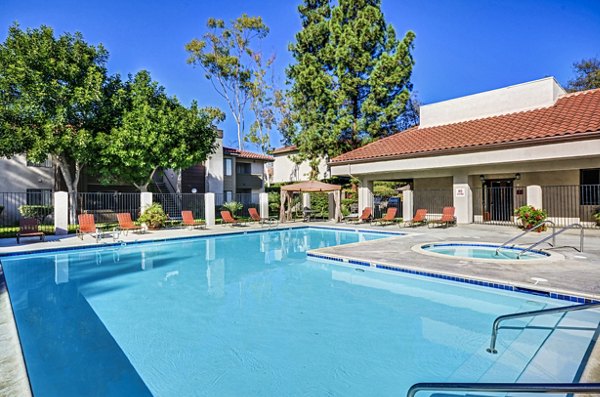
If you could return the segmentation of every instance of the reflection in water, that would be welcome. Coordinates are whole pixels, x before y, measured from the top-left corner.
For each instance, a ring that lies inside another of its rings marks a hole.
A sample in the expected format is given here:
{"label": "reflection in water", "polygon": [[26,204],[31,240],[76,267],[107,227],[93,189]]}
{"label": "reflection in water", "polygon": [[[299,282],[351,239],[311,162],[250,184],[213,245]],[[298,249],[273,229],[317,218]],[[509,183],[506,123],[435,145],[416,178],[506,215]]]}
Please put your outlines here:
{"label": "reflection in water", "polygon": [[55,283],[58,284],[67,283],[69,280],[69,254],[58,254],[60,255],[55,255],[54,259],[55,265]]}
{"label": "reflection in water", "polygon": [[225,260],[221,258],[214,260],[208,262],[206,272],[208,291],[208,295],[218,298],[222,298],[225,293]]}

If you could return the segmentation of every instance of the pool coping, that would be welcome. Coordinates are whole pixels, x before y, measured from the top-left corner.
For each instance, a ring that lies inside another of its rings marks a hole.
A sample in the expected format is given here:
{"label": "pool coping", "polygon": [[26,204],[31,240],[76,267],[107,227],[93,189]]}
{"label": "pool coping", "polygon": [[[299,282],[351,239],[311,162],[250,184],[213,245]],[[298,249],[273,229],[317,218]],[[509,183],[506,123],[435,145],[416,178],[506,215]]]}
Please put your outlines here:
{"label": "pool coping", "polygon": [[[508,259],[499,259],[477,258],[462,256],[455,256],[442,254],[426,250],[425,247],[430,245],[451,246],[478,246],[492,248],[502,246],[498,243],[479,241],[475,242],[469,241],[457,241],[447,242],[439,241],[437,242],[420,243],[412,246],[411,250],[422,255],[447,259],[453,259],[477,262],[515,264],[529,264],[550,263],[566,259],[563,254],[552,252],[548,252],[540,250],[533,250],[530,252],[540,253],[544,255],[544,257],[523,261]],[[504,249],[518,251],[528,248],[527,246],[516,245],[508,247],[503,247]]]}
{"label": "pool coping", "polygon": [[346,255],[333,254],[329,252],[323,253],[322,248],[307,251],[307,259],[312,258],[359,266],[368,267],[434,278],[463,283],[528,294],[532,295],[543,296],[553,299],[575,303],[600,303],[600,296],[591,294],[584,294],[567,290],[552,288],[545,288],[540,285],[532,285],[514,281],[472,276],[466,276],[462,274],[449,271],[426,271],[421,268],[404,264],[400,265],[396,263],[388,261],[380,261],[373,262]]}

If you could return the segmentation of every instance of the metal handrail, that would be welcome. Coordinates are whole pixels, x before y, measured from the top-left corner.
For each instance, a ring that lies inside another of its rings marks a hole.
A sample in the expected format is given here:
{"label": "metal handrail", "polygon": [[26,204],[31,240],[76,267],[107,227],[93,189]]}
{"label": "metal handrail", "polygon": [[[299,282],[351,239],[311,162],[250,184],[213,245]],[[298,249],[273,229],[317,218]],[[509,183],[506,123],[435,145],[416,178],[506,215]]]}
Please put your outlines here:
{"label": "metal handrail", "polygon": [[600,303],[590,303],[588,304],[584,304],[545,309],[501,315],[494,320],[492,328],[492,332],[490,342],[490,347],[485,350],[489,353],[496,354],[497,352],[495,347],[500,323],[505,320],[526,317],[534,317],[538,315],[560,313],[564,313],[589,309],[592,308],[600,307]]}
{"label": "metal handrail", "polygon": [[583,252],[584,238],[584,227],[579,223],[575,223],[562,228],[558,231],[554,231],[551,235],[531,245],[525,249],[519,252],[516,259],[520,259],[521,255],[532,250],[534,248],[540,244],[552,238],[555,243],[555,236],[562,233],[567,230],[574,228],[580,228],[580,245],[579,252]]}
{"label": "metal handrail", "polygon": [[[527,229],[523,232],[516,236],[508,240],[501,245],[496,249],[496,255],[498,255],[500,249],[515,241],[529,233],[534,231],[546,224],[551,224],[553,229],[553,235],[552,233],[553,236],[556,228],[556,224],[552,221],[548,220],[544,220],[533,227],[529,229]],[[556,246],[556,242],[554,238],[552,244],[552,246]],[[514,247],[514,244],[511,246]]]}
{"label": "metal handrail", "polygon": [[410,388],[406,397],[414,397],[419,391],[449,391],[454,392],[459,391],[472,392],[472,391],[505,393],[541,393],[545,394],[552,393],[600,393],[600,383],[504,383],[417,383]]}

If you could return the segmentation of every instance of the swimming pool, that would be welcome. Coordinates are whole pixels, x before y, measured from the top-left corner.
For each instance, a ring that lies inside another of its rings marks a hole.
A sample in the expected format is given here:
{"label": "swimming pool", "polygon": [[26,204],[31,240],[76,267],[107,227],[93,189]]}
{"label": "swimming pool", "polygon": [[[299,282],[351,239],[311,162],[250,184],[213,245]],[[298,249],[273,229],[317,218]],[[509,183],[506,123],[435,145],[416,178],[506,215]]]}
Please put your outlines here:
{"label": "swimming pool", "polygon": [[519,247],[506,246],[502,247],[498,244],[486,243],[455,242],[451,243],[443,242],[445,243],[428,243],[415,246],[414,250],[424,254],[432,254],[436,256],[447,256],[461,259],[493,261],[517,261],[546,260],[550,259],[551,254],[540,250],[532,250],[522,254],[524,249]]}
{"label": "swimming pool", "polygon": [[[563,305],[557,300],[327,261],[308,261],[305,252],[310,249],[390,236],[386,235],[307,228],[87,250],[78,250],[1,258],[30,378],[36,396],[74,395],[156,396],[375,395],[403,395],[411,384],[422,381],[526,381],[542,377],[564,382],[576,376],[582,356],[586,353],[600,317],[596,312],[571,313],[561,323],[564,329],[557,331],[539,326],[558,321],[555,316],[515,321],[512,325],[538,325],[524,330],[501,330],[497,355],[486,354],[491,322],[499,314]],[[527,363],[544,363],[552,353],[565,356],[560,365],[527,367]],[[545,369],[541,375],[533,370]]]}

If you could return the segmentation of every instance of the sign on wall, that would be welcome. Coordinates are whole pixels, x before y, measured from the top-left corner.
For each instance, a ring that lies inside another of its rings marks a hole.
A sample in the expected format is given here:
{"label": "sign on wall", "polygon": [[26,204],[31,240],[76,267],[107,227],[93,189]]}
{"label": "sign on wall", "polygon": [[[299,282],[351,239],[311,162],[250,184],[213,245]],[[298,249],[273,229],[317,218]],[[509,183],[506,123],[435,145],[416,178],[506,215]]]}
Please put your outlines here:
{"label": "sign on wall", "polygon": [[460,187],[455,189],[455,196],[458,197],[466,197],[466,188],[460,188]]}

